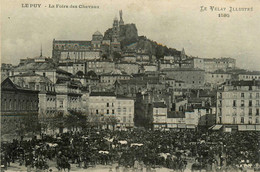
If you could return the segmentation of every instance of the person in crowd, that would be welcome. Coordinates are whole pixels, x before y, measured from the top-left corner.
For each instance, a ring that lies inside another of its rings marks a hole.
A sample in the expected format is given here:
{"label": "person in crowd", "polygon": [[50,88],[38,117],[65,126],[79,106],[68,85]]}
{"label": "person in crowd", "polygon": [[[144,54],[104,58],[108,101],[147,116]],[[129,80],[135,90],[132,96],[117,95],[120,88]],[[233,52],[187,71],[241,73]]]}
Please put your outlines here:
{"label": "person in crowd", "polygon": [[42,135],[40,139],[35,137],[30,140],[14,140],[11,142],[2,142],[1,149],[1,164],[5,169],[12,163],[17,163],[22,166],[27,166],[27,171],[48,170],[48,161],[56,162],[58,169],[66,169],[70,170],[72,163],[78,168],[87,168],[100,164],[104,165],[119,164],[117,172],[122,165],[126,171],[131,167],[137,171],[144,166],[149,172],[152,168],[163,167],[171,169],[175,171],[183,171],[186,169],[188,160],[193,159],[193,169],[203,169],[209,171],[228,170],[252,168],[259,169],[259,156],[260,152],[259,147],[260,132],[233,132],[235,133],[209,132],[205,133],[198,131],[158,131],[142,130],[141,133],[138,129],[123,131],[114,131],[98,129],[94,129],[75,133],[70,132],[59,134],[55,136],[47,135]]}

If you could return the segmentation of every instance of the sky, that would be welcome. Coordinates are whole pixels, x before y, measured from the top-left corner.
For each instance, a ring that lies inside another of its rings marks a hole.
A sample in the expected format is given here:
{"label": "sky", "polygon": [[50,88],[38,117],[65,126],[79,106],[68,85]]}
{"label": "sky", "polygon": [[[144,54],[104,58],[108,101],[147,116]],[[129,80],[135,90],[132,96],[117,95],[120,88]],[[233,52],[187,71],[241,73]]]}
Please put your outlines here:
{"label": "sky", "polygon": [[[20,59],[23,58],[39,56],[42,44],[43,56],[51,57],[52,53],[52,43],[53,39],[70,40],[91,40],[92,35],[97,29],[103,34],[107,28],[112,27],[112,23],[115,16],[119,17],[118,10],[123,9],[123,18],[125,23],[135,23],[137,27],[139,35],[145,35],[146,37],[164,45],[180,50],[184,48],[187,55],[197,56],[204,58],[212,58],[229,57],[237,59],[237,66],[251,70],[260,70],[260,45],[259,41],[260,35],[260,0],[184,0],[143,0],[70,0],[1,0],[1,63],[7,63],[18,64]],[[82,8],[48,8],[49,4],[54,5],[58,4],[63,5],[89,5],[100,6],[96,9]],[[41,4],[41,8],[22,8],[23,3]],[[239,8],[249,8],[253,11],[229,11],[230,7]],[[210,7],[214,6],[223,11],[211,11]],[[207,11],[200,12],[201,6],[207,7]],[[219,17],[218,14],[226,14],[230,17]]]}

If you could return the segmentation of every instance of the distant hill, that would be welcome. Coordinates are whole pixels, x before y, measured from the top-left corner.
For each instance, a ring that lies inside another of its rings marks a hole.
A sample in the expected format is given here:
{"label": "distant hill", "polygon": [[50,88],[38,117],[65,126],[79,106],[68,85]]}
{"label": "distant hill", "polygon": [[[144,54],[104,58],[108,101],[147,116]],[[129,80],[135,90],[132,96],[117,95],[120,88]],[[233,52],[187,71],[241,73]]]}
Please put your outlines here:
{"label": "distant hill", "polygon": [[[120,38],[121,48],[123,50],[133,49],[131,50],[137,50],[140,52],[145,53],[150,55],[154,55],[159,59],[164,57],[162,56],[180,56],[180,51],[177,50],[172,48],[169,48],[166,46],[161,45],[156,42],[146,38],[145,36],[138,36],[138,31],[135,24],[125,24],[127,25],[120,26],[120,32],[119,34]],[[112,28],[110,28],[105,32],[104,36],[104,40],[112,40]]]}

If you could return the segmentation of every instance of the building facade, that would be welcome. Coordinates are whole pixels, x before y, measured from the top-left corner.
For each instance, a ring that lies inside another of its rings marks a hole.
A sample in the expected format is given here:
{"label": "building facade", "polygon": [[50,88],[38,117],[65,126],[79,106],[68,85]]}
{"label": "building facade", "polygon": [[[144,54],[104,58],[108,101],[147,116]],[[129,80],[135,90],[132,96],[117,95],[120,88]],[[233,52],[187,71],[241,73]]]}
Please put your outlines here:
{"label": "building facade", "polygon": [[229,82],[220,89],[217,93],[217,111],[216,120],[218,124],[229,126],[234,126],[234,129],[243,130],[259,130],[260,122],[259,123],[260,95],[260,81],[235,81]]}
{"label": "building facade", "polygon": [[153,128],[156,129],[162,129],[167,127],[167,105],[163,102],[154,102],[153,105]]}
{"label": "building facade", "polygon": [[38,96],[39,91],[35,90],[31,90],[27,88],[23,88],[15,84],[8,78],[1,83],[1,135],[22,132],[24,128],[29,126],[24,126],[25,124],[29,125],[33,125],[34,122],[37,122],[38,118],[38,105],[39,101]]}
{"label": "building facade", "polygon": [[111,117],[115,118],[117,120],[113,123],[108,122],[109,128],[110,128],[114,127],[111,125],[115,125],[118,128],[123,129],[128,128],[132,128],[134,125],[134,100],[126,97],[117,95],[117,96],[112,92],[91,92],[89,95],[88,103],[87,101],[88,112],[93,115],[96,115],[102,119],[105,119]]}
{"label": "building facade", "polygon": [[188,68],[176,68],[174,69],[166,69],[160,70],[164,73],[166,73],[167,77],[171,78],[176,80],[183,81],[191,88],[189,89],[194,89],[203,88],[205,83],[205,71],[200,69]]}

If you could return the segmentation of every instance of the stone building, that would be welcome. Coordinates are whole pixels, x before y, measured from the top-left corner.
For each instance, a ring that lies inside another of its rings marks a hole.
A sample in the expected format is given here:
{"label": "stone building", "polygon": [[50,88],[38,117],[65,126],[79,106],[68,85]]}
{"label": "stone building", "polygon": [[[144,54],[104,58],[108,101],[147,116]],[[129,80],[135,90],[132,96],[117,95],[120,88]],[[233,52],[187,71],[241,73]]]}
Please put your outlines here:
{"label": "stone building", "polygon": [[228,82],[219,89],[217,93],[217,111],[216,120],[217,124],[224,125],[224,129],[227,128],[231,128],[235,130],[260,130],[260,119],[259,115],[260,103],[259,105],[260,99],[260,82],[255,80],[251,81],[236,81]]}
{"label": "stone building", "polygon": [[13,134],[23,132],[25,127],[29,127],[24,125],[27,125],[30,127],[36,123],[37,123],[38,115],[38,105],[39,101],[38,96],[39,91],[37,90],[31,90],[28,88],[23,88],[15,84],[8,78],[1,83],[1,135],[8,134]]}
{"label": "stone building", "polygon": [[234,69],[236,66],[236,60],[232,58],[217,58],[209,59],[211,58],[208,58],[204,59],[204,68],[205,72],[213,72],[218,70],[222,70],[226,71],[228,69]]}
{"label": "stone building", "polygon": [[238,80],[248,80],[246,81],[253,80],[260,80],[260,71],[246,71],[242,72],[238,74],[237,75]]}
{"label": "stone building", "polygon": [[9,75],[10,77],[11,68],[12,70],[13,66],[12,64],[8,64],[2,63],[1,66],[1,81],[4,81]]}
{"label": "stone building", "polygon": [[232,79],[232,74],[228,72],[226,72],[222,70],[218,70],[214,72],[205,73],[205,83],[207,83],[211,85],[212,87],[216,87],[221,84],[222,84],[227,81]]}
{"label": "stone building", "polygon": [[56,67],[54,63],[50,62],[30,62],[32,63],[27,63],[24,65],[23,65],[13,68],[10,76],[16,75],[29,72],[30,71],[40,75],[46,77],[52,81],[54,83],[56,83],[59,77],[60,78],[64,78],[69,79],[72,74],[66,71]]}
{"label": "stone building", "polygon": [[74,80],[59,79],[55,84],[56,98],[57,111],[62,113],[67,114],[71,111],[81,111],[82,105],[81,97],[82,97],[81,89],[82,85],[80,81]]}
{"label": "stone building", "polygon": [[29,73],[25,73],[16,75],[10,77],[10,80],[17,85],[21,87],[33,90],[39,91],[38,95],[39,101],[39,109],[38,114],[39,112],[39,118],[43,119],[52,115],[56,113],[56,95],[54,83],[49,79],[46,77],[37,74],[32,72],[27,72]]}
{"label": "stone building", "polygon": [[[87,101],[88,112],[93,115],[97,115],[101,120],[100,122],[107,122],[109,128],[111,129],[116,127],[122,129],[128,128],[132,128],[134,125],[134,100],[130,98],[128,98],[124,96],[116,95],[112,92],[91,92],[89,95],[88,103]],[[113,118],[117,120],[115,121],[103,121],[110,118],[112,119]],[[103,127],[105,127],[105,123]]]}
{"label": "stone building", "polygon": [[100,60],[96,61],[92,60],[91,61],[87,61],[86,64],[86,72],[94,71],[97,74],[109,73],[115,70],[115,63],[111,61],[105,60]]}
{"label": "stone building", "polygon": [[166,73],[167,77],[175,79],[180,81],[184,81],[190,88],[190,89],[194,89],[203,88],[205,83],[205,71],[200,69],[188,68],[175,68],[173,69],[166,69],[160,70],[164,73]]}
{"label": "stone building", "polygon": [[141,73],[140,72],[140,65],[136,63],[124,62],[119,62],[121,63],[116,63],[115,66],[115,68],[120,70],[130,75],[133,74]]}
{"label": "stone building", "polygon": [[94,40],[92,41],[87,41],[67,40],[53,40],[53,47],[52,54],[54,61],[59,62],[59,60],[70,60],[70,59],[74,61],[94,60],[100,59],[101,57],[101,45],[94,39],[96,38],[94,34],[93,36]]}
{"label": "stone building", "polygon": [[153,128],[156,129],[162,129],[167,127],[167,107],[165,103],[163,102],[153,102]]}
{"label": "stone building", "polygon": [[125,73],[120,72],[122,71],[113,71],[115,72],[101,74],[100,77],[100,84],[105,85],[114,85],[117,80],[130,80],[131,77],[132,76]]}

